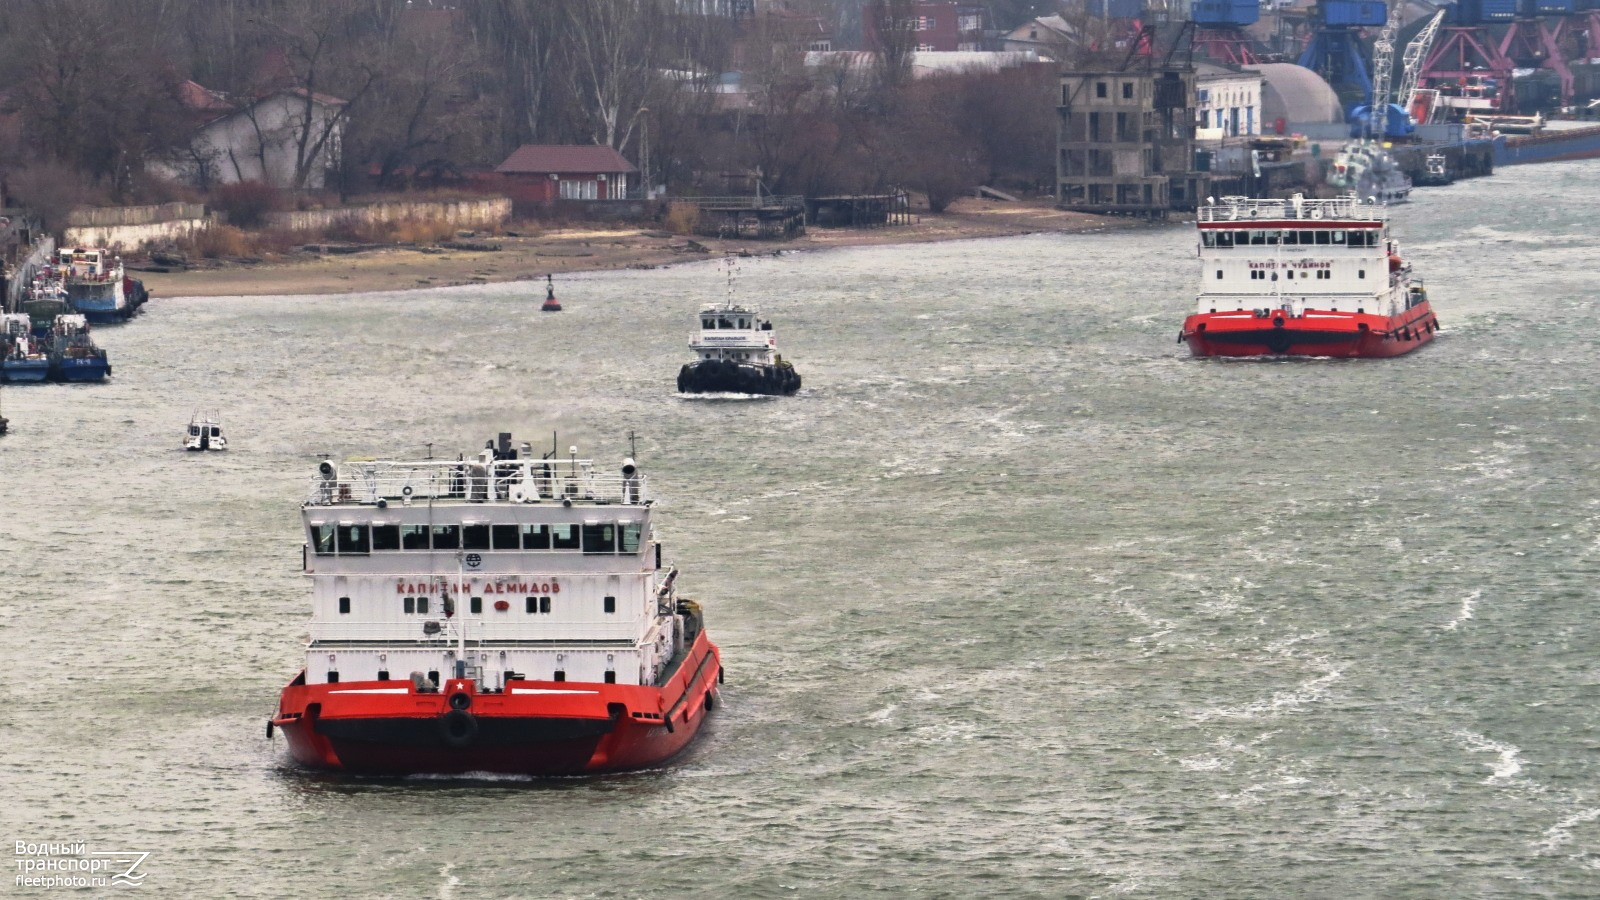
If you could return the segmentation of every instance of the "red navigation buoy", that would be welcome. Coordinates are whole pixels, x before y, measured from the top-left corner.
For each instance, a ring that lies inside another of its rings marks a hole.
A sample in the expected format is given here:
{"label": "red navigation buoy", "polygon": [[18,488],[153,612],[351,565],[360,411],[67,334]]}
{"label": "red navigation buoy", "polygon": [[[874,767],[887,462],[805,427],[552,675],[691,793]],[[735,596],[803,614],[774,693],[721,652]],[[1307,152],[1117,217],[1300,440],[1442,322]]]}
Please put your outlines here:
{"label": "red navigation buoy", "polygon": [[552,276],[547,273],[547,295],[541,307],[541,311],[559,311],[563,308],[554,293]]}

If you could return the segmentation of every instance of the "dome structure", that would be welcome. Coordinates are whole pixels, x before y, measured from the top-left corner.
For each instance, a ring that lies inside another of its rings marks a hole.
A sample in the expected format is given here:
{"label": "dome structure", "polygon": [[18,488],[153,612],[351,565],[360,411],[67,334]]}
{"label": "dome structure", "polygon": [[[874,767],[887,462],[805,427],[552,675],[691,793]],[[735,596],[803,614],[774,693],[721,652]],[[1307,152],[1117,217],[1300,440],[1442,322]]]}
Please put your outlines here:
{"label": "dome structure", "polygon": [[1271,130],[1272,124],[1281,119],[1285,122],[1286,130],[1292,132],[1300,125],[1322,125],[1343,123],[1346,117],[1338,97],[1326,81],[1314,71],[1292,63],[1267,63],[1245,68],[1262,73],[1263,83],[1261,106],[1264,131]]}

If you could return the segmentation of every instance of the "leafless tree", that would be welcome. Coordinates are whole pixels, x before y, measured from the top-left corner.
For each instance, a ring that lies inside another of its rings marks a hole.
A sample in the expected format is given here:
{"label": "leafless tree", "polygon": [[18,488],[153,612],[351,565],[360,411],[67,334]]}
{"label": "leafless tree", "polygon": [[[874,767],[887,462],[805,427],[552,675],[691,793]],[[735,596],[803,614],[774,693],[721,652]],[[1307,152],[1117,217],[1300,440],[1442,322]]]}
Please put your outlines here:
{"label": "leafless tree", "polygon": [[[280,46],[287,72],[263,71],[254,88],[259,97],[274,91],[284,91],[294,98],[298,111],[287,123],[294,154],[292,188],[304,189],[314,169],[338,158],[338,139],[345,121],[360,105],[381,75],[369,45],[362,45],[363,29],[369,27],[373,3],[360,0],[286,0],[277,14],[257,20],[265,35]],[[263,139],[260,118],[252,113],[260,106],[250,106],[246,111]]]}

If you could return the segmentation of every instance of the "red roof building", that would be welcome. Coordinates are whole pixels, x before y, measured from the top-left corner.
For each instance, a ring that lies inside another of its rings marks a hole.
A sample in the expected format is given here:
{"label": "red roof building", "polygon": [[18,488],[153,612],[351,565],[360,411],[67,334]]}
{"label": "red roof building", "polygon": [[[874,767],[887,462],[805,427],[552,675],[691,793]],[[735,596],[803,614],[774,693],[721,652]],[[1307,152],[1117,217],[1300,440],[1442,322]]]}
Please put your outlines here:
{"label": "red roof building", "polygon": [[594,200],[623,199],[627,197],[629,176],[639,171],[612,147],[600,145],[546,145],[528,144],[520,147],[494,170],[513,186],[513,199],[520,202],[550,202],[556,200]]}

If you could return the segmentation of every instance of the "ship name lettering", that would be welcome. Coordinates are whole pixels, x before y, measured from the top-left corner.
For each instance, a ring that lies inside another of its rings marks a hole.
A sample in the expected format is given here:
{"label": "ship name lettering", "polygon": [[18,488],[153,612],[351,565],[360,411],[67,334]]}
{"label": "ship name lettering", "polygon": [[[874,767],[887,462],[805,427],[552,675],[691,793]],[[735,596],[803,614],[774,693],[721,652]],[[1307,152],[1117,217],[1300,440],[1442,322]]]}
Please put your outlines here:
{"label": "ship name lettering", "polygon": [[[560,594],[561,587],[558,580],[506,582],[500,581],[483,583],[480,591],[474,580],[468,579],[462,581],[462,586],[467,592],[489,594]],[[399,579],[396,583],[397,595],[406,595],[429,594],[436,591],[445,592],[452,590],[454,584],[449,581],[419,582],[409,582]]]}

